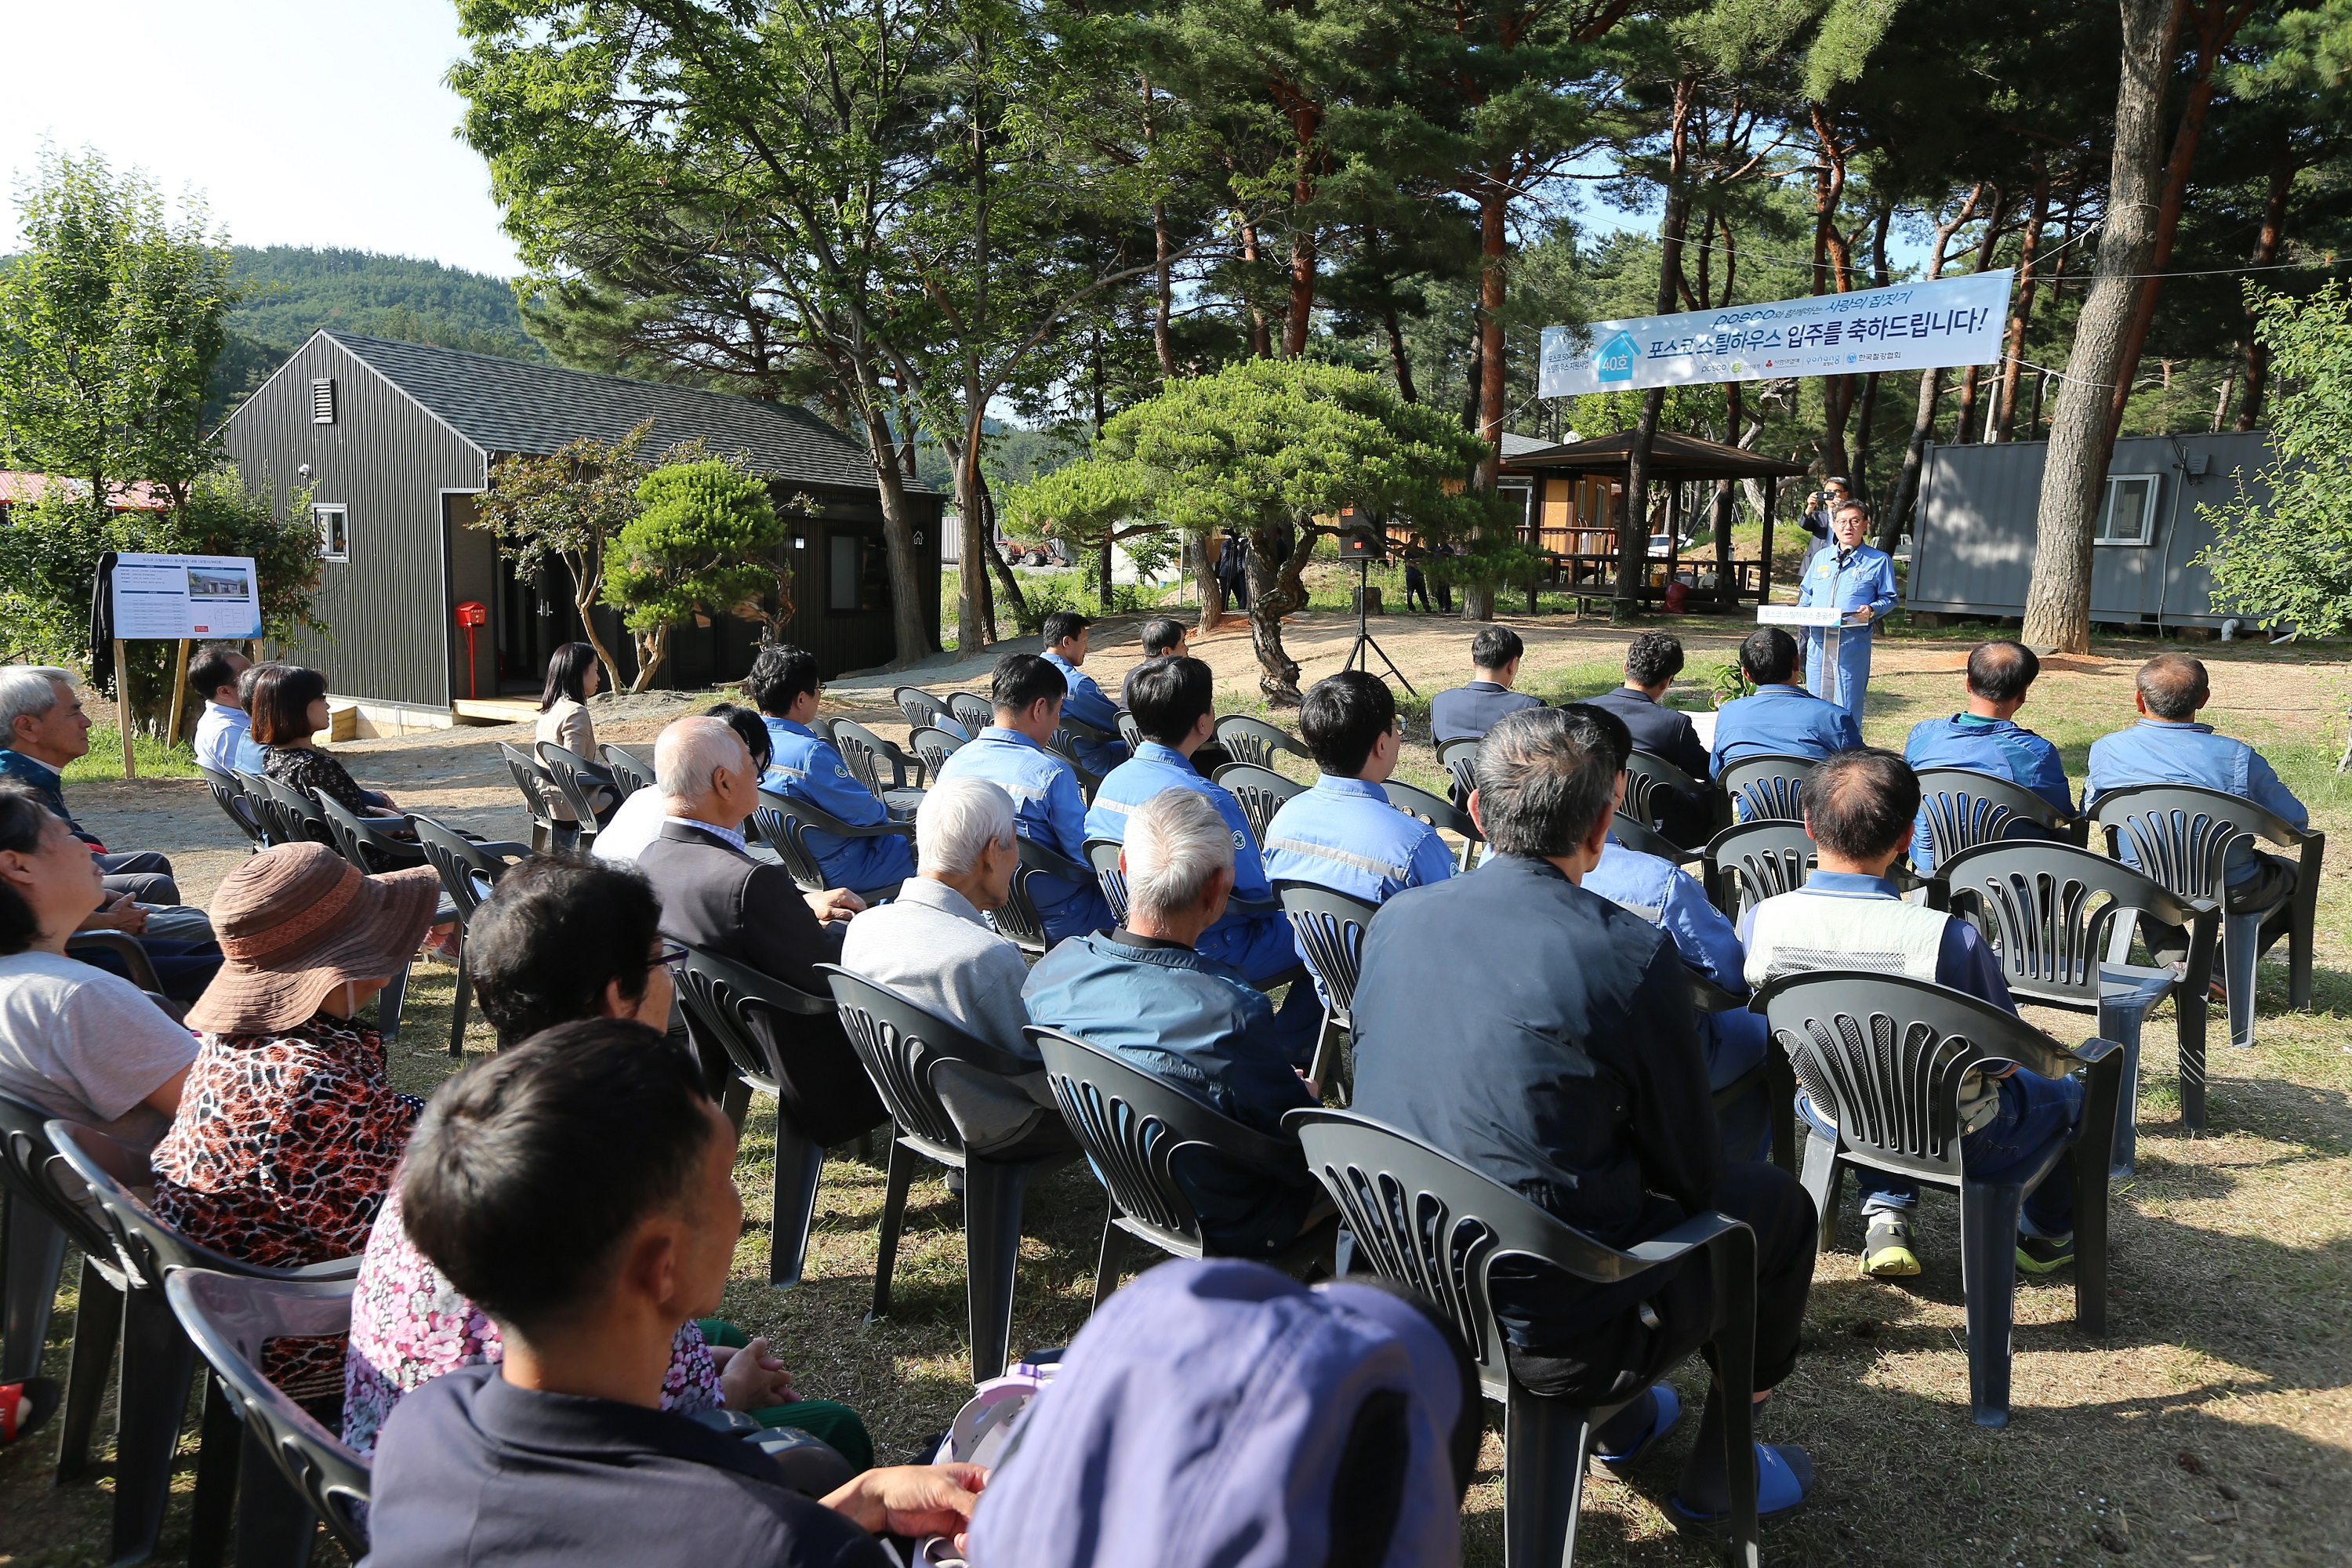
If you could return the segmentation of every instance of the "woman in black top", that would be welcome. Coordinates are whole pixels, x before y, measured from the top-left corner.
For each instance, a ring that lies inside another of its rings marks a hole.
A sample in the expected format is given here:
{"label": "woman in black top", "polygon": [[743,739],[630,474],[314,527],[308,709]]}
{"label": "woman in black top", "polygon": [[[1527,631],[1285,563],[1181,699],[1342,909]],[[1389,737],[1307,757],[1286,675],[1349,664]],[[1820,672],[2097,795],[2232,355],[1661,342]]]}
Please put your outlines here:
{"label": "woman in black top", "polygon": [[330,721],[324,677],[316,670],[301,667],[274,665],[262,667],[254,683],[251,702],[253,740],[264,748],[264,771],[272,780],[329,798],[360,816],[400,816],[388,795],[362,789],[336,758],[315,746],[313,734],[328,728]]}

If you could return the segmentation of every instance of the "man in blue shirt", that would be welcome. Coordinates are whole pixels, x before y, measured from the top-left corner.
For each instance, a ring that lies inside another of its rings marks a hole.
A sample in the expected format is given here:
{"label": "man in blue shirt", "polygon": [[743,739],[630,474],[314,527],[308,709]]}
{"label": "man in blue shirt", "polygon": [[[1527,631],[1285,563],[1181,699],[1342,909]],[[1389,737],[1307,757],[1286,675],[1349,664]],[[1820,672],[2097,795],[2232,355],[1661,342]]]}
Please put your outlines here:
{"label": "man in blue shirt", "polygon": [[[1981,643],[1970,652],[1966,676],[1967,710],[1949,718],[1924,720],[1913,728],[1906,743],[1905,759],[1915,771],[1933,767],[1962,767],[2012,780],[2071,817],[2075,809],[2063,760],[2053,743],[2014,722],[2013,715],[2023,704],[2039,671],[2038,656],[2020,643],[2003,640]],[[1922,875],[1933,869],[1933,855],[1924,821],[1914,832],[1910,859]],[[2031,821],[2012,820],[2006,837],[2049,837],[2050,834]]]}
{"label": "man in blue shirt", "polygon": [[[1402,743],[1392,693],[1384,682],[1364,671],[1347,670],[1317,683],[1305,694],[1299,731],[1320,771],[1315,786],[1282,805],[1267,826],[1264,864],[1269,879],[1307,881],[1377,905],[1406,888],[1444,880],[1454,873],[1454,857],[1436,829],[1391,805],[1381,786],[1396,766]],[[1297,956],[1312,964],[1303,942]]]}
{"label": "man in blue shirt", "polygon": [[263,770],[260,748],[250,740],[250,719],[240,693],[240,679],[251,662],[230,644],[205,644],[191,660],[187,675],[189,689],[203,697],[205,709],[198,723],[192,748],[199,764],[225,773],[239,769],[257,773]]}
{"label": "man in blue shirt", "polygon": [[[2084,805],[2086,814],[2103,795],[2140,784],[2184,784],[2216,790],[2246,799],[2295,827],[2307,826],[2308,812],[2259,752],[2243,742],[2220,735],[2195,716],[2210,700],[2209,674],[2200,659],[2170,652],[2147,659],[2136,676],[2136,704],[2142,719],[2132,728],[2104,736],[2090,747]],[[2250,840],[2233,846],[2225,863],[2225,910],[2231,914],[2264,913],[2258,949],[2265,950],[2286,933],[2289,902],[2300,875],[2296,862],[2259,851]],[[2153,952],[2175,956],[2187,951],[2186,931],[2143,920],[2140,931]],[[2137,865],[2129,837],[2121,845],[2124,859]],[[2216,951],[2216,978],[2220,975],[2221,953]]]}
{"label": "man in blue shirt", "polygon": [[[1619,719],[1630,732],[1632,745],[1672,763],[1696,781],[1706,778],[1710,757],[1687,714],[1664,706],[1663,699],[1685,663],[1685,653],[1677,637],[1661,630],[1638,634],[1628,646],[1622,686],[1587,700]],[[1659,830],[1684,847],[1704,847],[1715,831],[1714,804],[1708,794],[1659,795]]]}
{"label": "man in blue shirt", "polygon": [[[821,688],[815,658],[806,651],[785,644],[762,647],[742,686],[759,710],[772,742],[771,763],[761,780],[761,786],[813,805],[847,826],[862,827],[887,824],[891,818],[887,805],[851,774],[836,748],[809,727],[820,702]],[[916,861],[909,837],[901,833],[851,837],[813,830],[806,837],[829,885],[866,894],[885,891],[915,874]]]}
{"label": "man in blue shirt", "polygon": [[[1060,671],[1040,656],[1013,653],[1000,660],[992,676],[992,692],[994,723],[949,757],[938,778],[976,777],[999,784],[1014,802],[1016,833],[1082,868],[1087,867],[1086,804],[1071,764],[1045,747],[1058,725],[1066,685]],[[1052,941],[1113,926],[1114,919],[1095,879],[1074,881],[1041,874],[1030,877],[1025,885]]]}
{"label": "man in blue shirt", "polygon": [[[1143,659],[1128,672],[1128,679],[1131,680],[1133,669],[1141,668],[1142,663],[1161,658],[1185,656],[1188,652],[1188,628],[1185,623],[1172,616],[1160,616],[1150,618],[1142,625],[1139,635]],[[1129,694],[1123,682],[1120,707],[1132,709]]]}
{"label": "man in blue shirt", "polygon": [[[1212,802],[1196,793],[1171,789],[1142,804],[1129,816],[1122,858],[1129,891],[1127,924],[1108,933],[1081,935],[1053,949],[1032,971],[1023,993],[1033,1023],[1066,1031],[1118,1055],[1219,1112],[1269,1136],[1285,1137],[1280,1120],[1287,1110],[1317,1104],[1315,1093],[1291,1067],[1292,1053],[1269,1001],[1240,974],[1201,952],[1201,938],[1222,920],[1235,879],[1229,829]],[[1300,1157],[1295,1172],[1231,1171],[1202,1161],[1179,1170],[1179,1176],[1217,1251],[1259,1257],[1297,1238],[1321,1195]]]}
{"label": "man in blue shirt", "polygon": [[1463,687],[1437,693],[1431,701],[1432,742],[1440,746],[1452,740],[1480,737],[1505,714],[1523,708],[1541,706],[1540,699],[1512,689],[1524,653],[1524,643],[1517,633],[1502,626],[1488,626],[1476,636],[1472,646],[1474,679]]}
{"label": "man in blue shirt", "polygon": [[1114,739],[1101,742],[1083,742],[1077,748],[1080,761],[1090,773],[1103,776],[1128,758],[1128,747],[1118,737],[1117,707],[1082,667],[1089,652],[1090,623],[1076,612],[1062,611],[1047,616],[1043,625],[1044,658],[1062,673],[1068,689],[1063,704],[1064,715],[1104,731]]}
{"label": "man in blue shirt", "polygon": [[1820,759],[1863,744],[1857,721],[1843,707],[1824,701],[1792,683],[1797,654],[1796,640],[1780,626],[1761,626],[1748,636],[1738,650],[1741,669],[1758,689],[1722,706],[1715,728],[1709,772],[1718,778],[1727,764],[1757,755],[1780,754]]}
{"label": "man in blue shirt", "polygon": [[[1834,606],[1847,615],[1841,631],[1833,700],[1858,721],[1864,714],[1875,622],[1895,607],[1899,595],[1891,556],[1862,541],[1868,523],[1861,508],[1849,502],[1837,508],[1832,523],[1833,543],[1815,553],[1808,563],[1798,603],[1801,606]],[[1807,687],[1816,694],[1824,693],[1822,667],[1827,635],[1824,628],[1807,627]]]}
{"label": "man in blue shirt", "polygon": [[[2015,1015],[1998,958],[1969,922],[1901,900],[1887,874],[1909,838],[1921,800],[1916,774],[1891,752],[1869,747],[1831,758],[1813,773],[1804,793],[1807,829],[1818,846],[1817,868],[1801,889],[1767,900],[1749,911],[1739,930],[1747,949],[1747,979],[1758,987],[1784,975],[1831,967],[1903,974],[1960,991]],[[2078,1078],[2048,1079],[2014,1066],[1997,1075],[1966,1074],[1959,1100],[1963,1154],[1971,1176],[1996,1181],[2012,1167],[2034,1164],[2056,1138],[2071,1142],[2079,1132],[2085,1091]],[[1908,1178],[1857,1168],[1855,1174],[1867,1226],[1861,1272],[1884,1279],[1919,1273],[1909,1216],[1918,1205],[1918,1184]],[[2074,1260],[2072,1163],[2063,1158],[2024,1201],[2017,1243],[2018,1267],[2045,1274]],[[1825,1112],[1801,1094],[1797,1109],[1822,1136],[1835,1137]]]}

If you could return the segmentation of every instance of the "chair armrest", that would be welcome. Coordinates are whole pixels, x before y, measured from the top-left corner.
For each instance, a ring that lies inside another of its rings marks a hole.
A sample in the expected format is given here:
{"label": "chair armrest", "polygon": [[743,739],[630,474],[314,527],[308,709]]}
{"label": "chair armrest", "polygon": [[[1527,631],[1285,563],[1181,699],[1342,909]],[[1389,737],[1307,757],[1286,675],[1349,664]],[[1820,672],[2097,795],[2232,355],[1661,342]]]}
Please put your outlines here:
{"label": "chair armrest", "polygon": [[1691,1217],[1664,1234],[1621,1249],[1627,1255],[1651,1266],[1670,1262],[1704,1247],[1728,1231],[1746,1228],[1743,1223],[1718,1213],[1711,1212]]}
{"label": "chair armrest", "polygon": [[2095,1065],[2124,1048],[2119,1041],[2090,1036],[2069,1052],[2074,1058],[2087,1065]]}
{"label": "chair armrest", "polygon": [[325,1281],[342,1281],[355,1279],[362,1261],[362,1255],[355,1255],[280,1271],[281,1277]]}
{"label": "chair armrest", "polygon": [[160,979],[146,951],[133,936],[121,931],[102,930],[70,933],[66,943],[67,955],[71,956],[76,946],[111,952],[123,965],[131,983],[140,989],[152,994],[161,992]]}
{"label": "chair armrest", "polygon": [[523,858],[533,853],[529,845],[512,841],[478,841],[473,847],[487,854],[509,861]]}

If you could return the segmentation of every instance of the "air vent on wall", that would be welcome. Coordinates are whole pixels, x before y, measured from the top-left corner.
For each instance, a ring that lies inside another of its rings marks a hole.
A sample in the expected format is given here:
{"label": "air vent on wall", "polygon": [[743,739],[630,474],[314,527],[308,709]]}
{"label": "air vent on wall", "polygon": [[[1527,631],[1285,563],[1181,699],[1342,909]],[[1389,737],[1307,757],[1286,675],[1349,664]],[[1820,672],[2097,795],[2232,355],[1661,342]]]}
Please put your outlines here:
{"label": "air vent on wall", "polygon": [[335,394],[335,381],[331,378],[321,378],[311,381],[312,416],[314,424],[333,424],[336,420]]}

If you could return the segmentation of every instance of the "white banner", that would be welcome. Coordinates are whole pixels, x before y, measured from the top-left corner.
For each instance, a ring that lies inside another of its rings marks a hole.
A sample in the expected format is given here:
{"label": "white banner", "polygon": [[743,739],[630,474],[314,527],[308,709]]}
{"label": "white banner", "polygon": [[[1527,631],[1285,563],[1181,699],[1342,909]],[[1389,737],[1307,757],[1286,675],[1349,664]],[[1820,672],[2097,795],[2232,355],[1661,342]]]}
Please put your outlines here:
{"label": "white banner", "polygon": [[121,553],[112,579],[115,637],[121,639],[246,638],[258,636],[257,576],[252,557]]}
{"label": "white banner", "polygon": [[2013,272],[2006,269],[1953,279],[1718,310],[1591,323],[1585,328],[1547,327],[1542,333],[1538,395],[1546,398],[1658,386],[1919,369],[1993,363],[2002,354]]}

